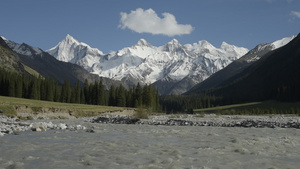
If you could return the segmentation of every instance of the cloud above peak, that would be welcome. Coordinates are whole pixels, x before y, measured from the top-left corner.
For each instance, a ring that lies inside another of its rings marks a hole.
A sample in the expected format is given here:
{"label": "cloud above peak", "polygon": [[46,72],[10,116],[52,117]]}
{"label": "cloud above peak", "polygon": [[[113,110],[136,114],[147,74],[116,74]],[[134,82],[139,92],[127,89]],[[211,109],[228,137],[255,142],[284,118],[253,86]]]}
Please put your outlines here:
{"label": "cloud above peak", "polygon": [[193,30],[194,29],[191,25],[187,24],[186,25],[180,24],[177,23],[175,16],[169,13],[164,13],[162,14],[162,18],[159,17],[154,10],[150,8],[146,10],[142,9],[143,8],[139,8],[134,11],[132,11],[129,13],[121,12],[120,14],[121,16],[120,23],[119,27],[123,29],[127,28],[134,31],[138,33],[150,33],[156,35],[160,34],[170,36],[182,35],[186,34],[190,34]]}
{"label": "cloud above peak", "polygon": [[291,15],[296,16],[294,17],[300,18],[300,12],[295,11],[291,11]]}

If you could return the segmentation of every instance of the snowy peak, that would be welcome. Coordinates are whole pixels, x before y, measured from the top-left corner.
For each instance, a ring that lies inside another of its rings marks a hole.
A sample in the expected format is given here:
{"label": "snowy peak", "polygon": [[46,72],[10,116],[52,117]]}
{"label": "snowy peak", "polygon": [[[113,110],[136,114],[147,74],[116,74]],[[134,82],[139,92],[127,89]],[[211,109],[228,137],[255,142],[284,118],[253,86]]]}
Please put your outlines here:
{"label": "snowy peak", "polygon": [[289,37],[283,38],[282,39],[269,43],[263,43],[258,45],[250,51],[242,58],[240,59],[245,60],[249,63],[254,62],[258,60],[262,57],[267,53],[271,51],[279,48],[286,45],[287,44],[295,38],[297,36],[293,36]]}
{"label": "snowy peak", "polygon": [[234,53],[238,55],[242,55],[246,54],[249,50],[246,48],[240,47],[234,46],[236,45],[231,45],[225,42],[222,42],[221,47],[220,45],[220,49],[223,49],[224,51]]}
{"label": "snowy peak", "polygon": [[183,47],[179,42],[177,39],[174,39],[172,40],[166,44],[159,48],[161,48],[161,50],[168,52],[175,52]]}
{"label": "snowy peak", "polygon": [[297,36],[293,35],[295,36],[288,37],[275,41],[271,43],[273,45],[274,49],[280,48],[281,47],[285,45],[295,38]]}
{"label": "snowy peak", "polygon": [[229,48],[234,46],[232,45],[231,45],[223,41],[220,47],[220,48],[224,49]]}
{"label": "snowy peak", "polygon": [[182,46],[177,39],[172,39],[171,41],[167,43],[168,46],[172,46],[176,48],[177,48]]}
{"label": "snowy peak", "polygon": [[211,44],[205,40],[201,40],[203,41],[199,41],[196,43],[190,44],[186,44],[184,45],[187,49],[189,51],[192,53],[196,54],[200,54],[207,53],[211,51],[216,50],[216,48]]}
{"label": "snowy peak", "polygon": [[193,45],[198,47],[201,48],[216,48],[214,46],[207,41],[205,40],[201,40],[203,41],[198,41],[198,42],[193,44]]}
{"label": "snowy peak", "polygon": [[153,83],[160,80],[169,79],[169,82],[174,81],[178,81],[191,76],[195,77],[193,81],[195,84],[205,79],[215,72],[223,68],[236,59],[245,54],[248,50],[241,52],[232,52],[236,50],[239,51],[241,48],[227,44],[222,46],[233,49],[227,51],[220,48],[216,48],[207,41],[199,41],[198,43],[183,45],[175,38],[164,45],[159,47],[153,46],[144,39],[140,39],[135,45],[121,49],[115,52],[104,54],[97,49],[92,48],[86,44],[78,41],[70,35],[67,35],[66,38],[53,48],[47,51],[49,53],[59,60],[67,62],[76,63],[90,72],[98,75],[102,77],[106,77],[111,79],[124,81],[130,84],[139,82],[142,84],[146,84]]}
{"label": "snowy peak", "polygon": [[7,39],[5,37],[1,36],[0,37],[5,41],[7,41]]}
{"label": "snowy peak", "polygon": [[153,46],[144,39],[140,39],[135,45],[128,47],[122,49],[105,55],[99,52],[95,49],[93,50],[87,45],[74,39],[71,35],[67,35],[65,39],[61,41],[58,45],[47,51],[59,60],[67,62],[75,63],[83,67],[90,72],[97,75],[110,78],[116,80],[123,80],[135,78],[135,82],[139,82],[143,84],[153,83],[164,78],[168,77],[174,80],[181,80],[187,76],[193,75],[198,76],[202,79],[206,78],[215,72],[226,66],[234,60],[240,57],[247,52],[241,54],[229,52],[216,48],[207,41],[200,41],[197,43],[184,45],[180,44],[177,39],[173,39],[164,45],[159,47]]}
{"label": "snowy peak", "polygon": [[79,43],[79,41],[75,39],[75,38],[68,34],[67,34],[66,38],[62,41],[64,41],[70,44],[77,43]]}
{"label": "snowy peak", "polygon": [[136,44],[135,46],[140,46],[142,47],[145,46],[149,47],[153,46],[144,39],[140,39]]}
{"label": "snowy peak", "polygon": [[85,62],[86,66],[83,68],[87,68],[92,66],[95,61],[95,59],[99,59],[97,57],[104,55],[103,52],[95,48],[92,48],[88,45],[82,42],[80,42],[70,35],[68,34],[65,38],[54,47],[46,51],[57,59],[61,61],[75,63],[80,65],[79,61],[80,62]]}

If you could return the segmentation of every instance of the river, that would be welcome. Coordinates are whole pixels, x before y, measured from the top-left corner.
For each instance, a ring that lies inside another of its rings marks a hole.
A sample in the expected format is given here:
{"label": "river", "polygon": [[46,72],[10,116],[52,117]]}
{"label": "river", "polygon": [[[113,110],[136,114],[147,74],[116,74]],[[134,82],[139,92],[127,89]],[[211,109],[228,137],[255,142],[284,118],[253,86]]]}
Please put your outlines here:
{"label": "river", "polygon": [[4,137],[0,137],[0,168],[90,168],[197,168],[203,168],[207,169],[226,168],[230,169],[237,168],[298,168],[300,165],[300,135],[298,129],[264,128],[240,128],[236,127],[232,128],[188,126],[163,126],[108,124],[92,124],[94,128],[94,133],[86,132],[82,130],[77,131],[57,130],[49,130],[45,132],[34,132],[30,131],[22,132],[18,135],[8,135]]}

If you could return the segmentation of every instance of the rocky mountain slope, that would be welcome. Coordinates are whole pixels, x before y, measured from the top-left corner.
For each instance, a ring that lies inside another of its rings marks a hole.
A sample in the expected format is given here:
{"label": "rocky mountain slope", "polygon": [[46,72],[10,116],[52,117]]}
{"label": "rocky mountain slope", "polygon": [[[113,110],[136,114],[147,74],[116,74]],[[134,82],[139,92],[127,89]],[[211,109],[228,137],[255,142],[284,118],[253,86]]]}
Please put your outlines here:
{"label": "rocky mountain slope", "polygon": [[211,94],[222,97],[235,102],[242,102],[257,101],[274,99],[282,101],[299,101],[300,97],[299,92],[300,94],[300,78],[300,34],[288,43],[288,44],[266,54],[260,59],[241,71],[230,78],[230,83],[223,84],[219,86],[215,89],[211,90]]}
{"label": "rocky mountain slope", "polygon": [[17,55],[21,63],[33,69],[43,76],[50,77],[62,84],[65,80],[69,80],[72,85],[79,81],[82,83],[87,79],[90,83],[91,82],[102,80],[104,84],[108,87],[112,84],[117,85],[121,83],[107,78],[100,77],[96,75],[91,74],[83,68],[77,65],[72,63],[64,62],[58,60],[51,55],[38,48],[29,45],[24,43],[20,44],[14,42],[9,40],[5,40],[5,42],[9,48],[13,50]]}
{"label": "rocky mountain slope", "polygon": [[24,67],[21,62],[20,59],[17,54],[10,49],[5,42],[5,38],[4,37],[0,37],[0,68],[2,68],[6,70],[20,72],[20,73],[25,72],[25,71]]}
{"label": "rocky mountain slope", "polygon": [[116,80],[120,80],[130,85],[136,85],[138,82],[142,84],[154,84],[159,90],[161,94],[180,94],[186,91],[198,83],[209,77],[209,76],[225,67],[233,61],[239,58],[248,52],[248,49],[227,44],[224,41],[220,48],[215,47],[206,41],[199,41],[198,43],[182,45],[175,39],[162,46],[157,47],[153,46],[143,39],[139,40],[135,45],[113,52],[106,54],[97,49],[91,47],[84,43],[78,41],[68,34],[65,39],[49,50],[46,51],[59,60],[66,62],[70,62],[79,65],[88,71],[101,77],[105,77]]}
{"label": "rocky mountain slope", "polygon": [[211,88],[214,88],[227,85],[233,82],[231,78],[238,74],[257,61],[268,53],[285,45],[295,38],[297,36],[290,36],[292,37],[287,37],[270,43],[266,43],[257,45],[256,47],[240,58],[234,61],[225,68],[220,71],[217,72],[204,81],[196,85],[190,90],[185,94],[188,94],[198,92]]}

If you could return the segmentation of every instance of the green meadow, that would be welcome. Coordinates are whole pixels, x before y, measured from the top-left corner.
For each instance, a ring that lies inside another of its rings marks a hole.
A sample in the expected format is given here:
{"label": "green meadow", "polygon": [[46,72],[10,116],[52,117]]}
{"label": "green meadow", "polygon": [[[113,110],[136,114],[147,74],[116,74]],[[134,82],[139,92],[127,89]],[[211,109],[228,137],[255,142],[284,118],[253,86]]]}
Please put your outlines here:
{"label": "green meadow", "polygon": [[267,114],[300,114],[300,102],[290,103],[285,102],[269,101],[265,101],[263,102],[255,102],[240,104],[229,105],[213,107],[209,108],[201,109],[193,109],[194,113],[210,113],[223,114],[227,114],[231,115],[235,114],[239,115],[240,114],[246,115]]}

